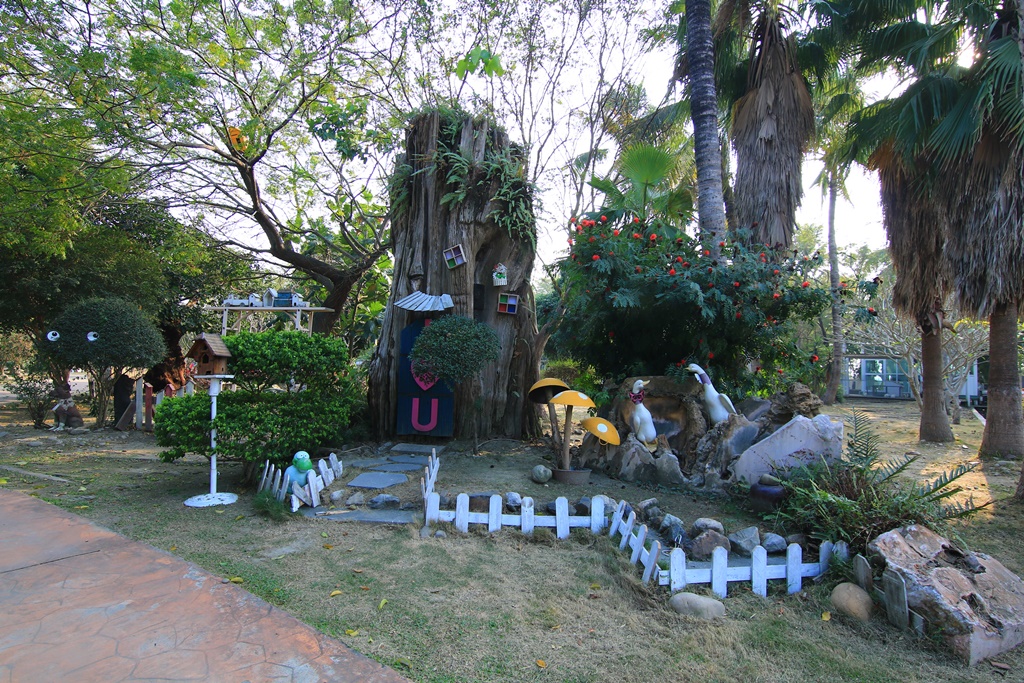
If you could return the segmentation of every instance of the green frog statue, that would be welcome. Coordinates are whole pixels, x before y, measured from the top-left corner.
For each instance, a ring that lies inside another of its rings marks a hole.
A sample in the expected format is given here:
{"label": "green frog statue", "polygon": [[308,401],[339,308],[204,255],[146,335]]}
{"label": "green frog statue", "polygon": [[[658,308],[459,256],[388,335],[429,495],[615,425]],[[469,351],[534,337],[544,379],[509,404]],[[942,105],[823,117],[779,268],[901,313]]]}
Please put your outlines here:
{"label": "green frog statue", "polygon": [[285,490],[290,492],[292,482],[297,483],[299,487],[304,487],[307,483],[308,473],[314,468],[309,455],[306,451],[299,451],[294,454],[292,464],[286,469],[284,474],[285,484]]}

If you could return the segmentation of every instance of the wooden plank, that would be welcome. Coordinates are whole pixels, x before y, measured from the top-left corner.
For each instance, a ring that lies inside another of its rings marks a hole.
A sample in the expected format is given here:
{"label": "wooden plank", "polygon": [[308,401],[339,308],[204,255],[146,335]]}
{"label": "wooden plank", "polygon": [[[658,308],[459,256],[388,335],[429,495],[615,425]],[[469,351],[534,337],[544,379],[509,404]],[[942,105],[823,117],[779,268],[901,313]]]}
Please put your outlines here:
{"label": "wooden plank", "polygon": [[592,500],[591,506],[590,529],[592,533],[597,534],[601,532],[605,524],[605,515],[604,498],[599,497]]}
{"label": "wooden plank", "polygon": [[786,568],[787,590],[790,594],[796,593],[800,591],[802,587],[802,549],[798,544],[794,543],[787,548],[786,559]]}
{"label": "wooden plank", "polygon": [[456,517],[456,511],[452,510],[440,510],[438,514],[438,521],[443,522],[454,522]]}
{"label": "wooden plank", "polygon": [[712,568],[703,568],[697,569],[691,568],[686,571],[686,582],[689,584],[694,584],[699,585],[712,583]]}
{"label": "wooden plank", "polygon": [[874,587],[872,570],[868,561],[863,555],[858,554],[854,557],[853,564],[853,568],[855,579],[858,585],[870,594]]}
{"label": "wooden plank", "polygon": [[819,571],[817,575],[821,575],[827,572],[833,552],[833,543],[829,541],[825,541],[821,543],[819,550]]}
{"label": "wooden plank", "polygon": [[556,500],[556,537],[559,539],[565,539],[569,537],[568,508],[568,500],[564,497],[558,497]]}
{"label": "wooden plank", "polygon": [[138,379],[136,382],[135,397],[135,428],[140,431],[143,429],[144,419],[144,389],[145,383],[143,379]]}
{"label": "wooden plank", "polygon": [[884,592],[886,609],[889,622],[895,626],[904,630],[908,628],[910,622],[907,601],[905,581],[902,576],[887,567],[882,574],[882,588]]}
{"label": "wooden plank", "polygon": [[425,503],[425,522],[428,524],[436,523],[440,520],[439,511],[439,506],[440,498],[439,494],[432,492],[427,495]]}
{"label": "wooden plank", "polygon": [[283,502],[286,494],[285,488],[282,484],[283,471],[278,470],[275,475],[272,490],[278,500]]}
{"label": "wooden plank", "polygon": [[632,549],[631,557],[630,560],[632,564],[636,564],[640,559],[641,554],[644,549],[644,545],[648,531],[647,525],[641,525],[637,531],[636,535],[630,539],[629,544]]}
{"label": "wooden plank", "polygon": [[322,479],[323,479],[325,485],[329,485],[333,479],[333,477],[326,461],[320,458],[317,463],[318,470]]}
{"label": "wooden plank", "polygon": [[465,493],[461,493],[457,496],[456,503],[456,507],[455,526],[457,530],[463,533],[468,533],[469,517],[469,496]]}
{"label": "wooden plank", "polygon": [[320,493],[324,488],[323,482],[319,475],[314,475],[311,471],[307,478],[307,487],[309,491],[312,507],[319,507],[321,503],[320,497]]}
{"label": "wooden plank", "polygon": [[521,532],[528,534],[532,534],[534,529],[534,501],[532,497],[526,497],[522,499],[521,512]]}
{"label": "wooden plank", "polygon": [[713,593],[724,599],[727,595],[727,587],[728,553],[726,549],[722,547],[716,547],[713,552],[712,557],[711,582]]}
{"label": "wooden plank", "polygon": [[908,610],[910,619],[910,629],[919,637],[925,637],[926,627],[925,620],[922,615],[912,610]]}
{"label": "wooden plank", "polygon": [[758,545],[753,549],[752,556],[751,576],[752,590],[754,593],[763,597],[767,597],[767,552],[762,546]]}
{"label": "wooden plank", "polygon": [[653,573],[658,567],[658,561],[661,550],[661,545],[659,541],[655,540],[650,549],[644,562],[645,570],[642,577],[643,583],[648,583]]}
{"label": "wooden plank", "polygon": [[300,487],[297,482],[291,482],[291,494],[299,499],[303,503],[308,506],[312,506],[312,501],[309,496],[309,491],[304,487]]}
{"label": "wooden plank", "polygon": [[686,567],[686,559],[685,554],[681,548],[675,547],[670,554],[670,566],[669,570],[670,578],[670,591],[674,593],[682,590],[687,586]]}
{"label": "wooden plank", "polygon": [[844,562],[849,560],[849,546],[847,542],[843,541],[838,541],[833,547],[833,556]]}
{"label": "wooden plank", "polygon": [[301,505],[301,502],[296,495],[290,495],[290,502],[291,512],[293,513],[297,512]]}
{"label": "wooden plank", "polygon": [[342,464],[335,453],[330,453],[328,457],[329,462],[330,466],[334,473],[336,478],[343,476],[343,468]]}
{"label": "wooden plank", "polygon": [[623,534],[619,547],[620,551],[625,549],[629,541],[636,518],[635,511],[630,511],[629,515],[624,524],[620,525],[619,533]]}
{"label": "wooden plank", "polygon": [[267,480],[267,476],[270,470],[270,463],[268,458],[265,463],[257,490],[258,492],[263,490]]}
{"label": "wooden plank", "polygon": [[498,494],[493,494],[489,499],[488,522],[488,532],[500,531],[502,526],[501,516],[503,504],[502,496]]}
{"label": "wooden plank", "polygon": [[613,515],[609,530],[609,536],[613,538],[616,532],[622,533],[620,531],[623,521],[623,515],[626,504],[626,500],[623,500],[618,503],[615,513]]}

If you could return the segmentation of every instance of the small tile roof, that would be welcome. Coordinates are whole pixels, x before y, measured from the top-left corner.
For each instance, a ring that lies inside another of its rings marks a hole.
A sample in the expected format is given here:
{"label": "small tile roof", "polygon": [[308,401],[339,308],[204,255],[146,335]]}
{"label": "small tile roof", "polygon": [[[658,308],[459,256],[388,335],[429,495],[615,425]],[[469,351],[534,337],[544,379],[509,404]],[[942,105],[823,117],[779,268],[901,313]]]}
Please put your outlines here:
{"label": "small tile roof", "polygon": [[197,340],[204,340],[207,344],[214,355],[218,357],[231,357],[231,353],[225,344],[220,334],[214,333],[199,333]]}

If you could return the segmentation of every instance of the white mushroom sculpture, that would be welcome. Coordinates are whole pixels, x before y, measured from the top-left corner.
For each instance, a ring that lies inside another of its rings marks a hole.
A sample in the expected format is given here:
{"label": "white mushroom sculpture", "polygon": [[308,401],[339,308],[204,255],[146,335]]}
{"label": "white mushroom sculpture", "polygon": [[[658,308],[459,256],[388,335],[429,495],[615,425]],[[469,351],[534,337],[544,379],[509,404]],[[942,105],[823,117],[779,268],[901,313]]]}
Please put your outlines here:
{"label": "white mushroom sculpture", "polygon": [[550,403],[558,405],[566,405],[566,410],[564,432],[562,447],[562,469],[567,471],[570,470],[570,441],[571,417],[574,405],[587,408],[597,407],[592,399],[584,393],[573,390],[563,391],[551,398]]}
{"label": "white mushroom sculpture", "polygon": [[690,372],[694,373],[704,389],[704,403],[712,423],[717,424],[726,420],[730,414],[736,414],[737,412],[728,396],[719,393],[715,388],[706,372],[698,365],[691,363],[687,368]]}

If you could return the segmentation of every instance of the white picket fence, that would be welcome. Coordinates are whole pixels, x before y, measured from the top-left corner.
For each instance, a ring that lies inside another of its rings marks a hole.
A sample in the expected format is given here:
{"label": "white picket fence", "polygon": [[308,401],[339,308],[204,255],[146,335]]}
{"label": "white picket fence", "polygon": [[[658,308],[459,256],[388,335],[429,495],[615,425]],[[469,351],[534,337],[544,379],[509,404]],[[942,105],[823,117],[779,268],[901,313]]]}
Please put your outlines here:
{"label": "white picket fence", "polygon": [[713,551],[711,563],[689,563],[682,548],[673,548],[668,556],[669,569],[661,569],[658,564],[662,551],[660,541],[655,540],[646,546],[648,528],[641,524],[636,530],[636,512],[631,510],[626,516],[626,504],[624,500],[617,505],[608,533],[613,538],[618,533],[621,537],[619,549],[631,551],[631,562],[643,566],[642,580],[646,583],[656,574],[659,585],[668,586],[672,593],[680,591],[690,584],[711,584],[712,591],[721,597],[726,597],[728,583],[751,582],[753,593],[767,597],[767,580],[786,580],[788,593],[800,592],[804,578],[814,578],[827,571],[832,558],[847,559],[849,553],[846,543],[823,542],[819,550],[819,562],[809,563],[802,562],[802,548],[797,544],[789,544],[784,560],[769,560],[766,550],[761,546],[755,546],[748,565],[745,558],[730,567],[728,551],[720,546]]}
{"label": "white picket fence", "polygon": [[270,490],[278,500],[283,502],[289,494],[291,511],[295,512],[304,504],[311,507],[317,507],[321,505],[320,493],[336,479],[343,475],[343,464],[333,452],[327,460],[321,459],[317,461],[317,471],[312,470],[308,473],[306,486],[300,487],[297,483],[292,482],[290,492],[285,485],[284,476],[284,470],[266,460],[257,491]]}
{"label": "white picket fence", "polygon": [[767,551],[761,546],[755,547],[748,564],[745,558],[735,559],[731,567],[726,548],[716,548],[709,563],[688,561],[682,548],[673,548],[668,554],[668,569],[662,569],[658,564],[662,556],[661,542],[657,540],[647,543],[648,529],[646,525],[636,525],[636,514],[625,501],[618,502],[609,524],[605,517],[604,497],[594,497],[590,516],[568,515],[568,500],[563,497],[556,498],[556,516],[535,514],[533,498],[523,497],[520,515],[502,514],[503,500],[499,494],[491,495],[487,512],[469,512],[469,494],[462,493],[456,497],[456,510],[440,510],[440,496],[434,490],[440,465],[439,459],[431,455],[421,481],[426,523],[453,522],[457,530],[468,533],[469,524],[487,524],[488,531],[495,532],[505,526],[516,527],[529,534],[537,527],[554,527],[559,540],[567,538],[572,527],[586,528],[596,535],[608,527],[609,537],[620,535],[619,549],[630,553],[630,561],[643,567],[642,579],[645,584],[655,577],[659,585],[667,586],[673,594],[692,584],[710,584],[713,592],[722,597],[726,596],[729,583],[750,582],[754,593],[767,597],[767,580],[786,580],[789,593],[800,592],[804,578],[815,578],[827,571],[832,558],[848,559],[848,546],[844,543],[823,543],[819,549],[819,562],[807,563],[802,562],[802,548],[797,544],[790,544],[784,558],[768,558]]}

